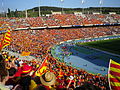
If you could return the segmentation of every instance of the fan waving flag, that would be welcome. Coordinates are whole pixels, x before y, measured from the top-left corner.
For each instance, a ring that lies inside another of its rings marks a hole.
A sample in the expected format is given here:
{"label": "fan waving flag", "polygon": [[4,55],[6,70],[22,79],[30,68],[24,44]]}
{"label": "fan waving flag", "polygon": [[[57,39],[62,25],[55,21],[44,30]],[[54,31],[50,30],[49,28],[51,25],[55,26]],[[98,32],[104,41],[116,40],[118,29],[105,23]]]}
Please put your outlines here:
{"label": "fan waving flag", "polygon": [[0,50],[1,50],[7,46],[10,45],[11,38],[10,35],[10,29],[11,29],[8,25],[8,29],[3,38],[2,42],[1,46],[2,45],[1,49]]}
{"label": "fan waving flag", "polygon": [[35,76],[40,76],[46,72],[47,70],[48,57],[47,55],[41,65],[35,73]]}
{"label": "fan waving flag", "polygon": [[110,88],[113,90],[120,90],[120,64],[112,60],[110,60],[109,67],[108,76]]}

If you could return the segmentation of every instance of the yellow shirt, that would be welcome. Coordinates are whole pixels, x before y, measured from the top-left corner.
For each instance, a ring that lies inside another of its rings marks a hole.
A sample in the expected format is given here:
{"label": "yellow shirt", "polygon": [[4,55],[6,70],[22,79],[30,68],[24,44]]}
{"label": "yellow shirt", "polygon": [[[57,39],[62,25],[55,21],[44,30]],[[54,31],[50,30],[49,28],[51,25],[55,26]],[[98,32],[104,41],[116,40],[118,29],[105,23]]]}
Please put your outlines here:
{"label": "yellow shirt", "polygon": [[29,86],[29,90],[34,90],[34,89],[37,85],[34,80],[31,80],[31,85]]}

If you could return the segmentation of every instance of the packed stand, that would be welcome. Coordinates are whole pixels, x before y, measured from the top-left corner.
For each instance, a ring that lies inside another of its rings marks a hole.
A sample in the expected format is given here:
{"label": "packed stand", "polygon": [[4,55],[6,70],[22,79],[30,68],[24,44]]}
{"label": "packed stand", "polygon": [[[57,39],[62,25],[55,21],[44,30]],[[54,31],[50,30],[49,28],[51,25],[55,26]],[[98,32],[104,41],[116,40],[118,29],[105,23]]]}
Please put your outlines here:
{"label": "packed stand", "polygon": [[9,18],[1,17],[0,20],[0,25],[2,28],[2,25],[7,23],[13,30],[17,28],[21,28],[34,27],[40,27],[55,26],[73,25],[78,25],[93,24],[107,24],[116,23],[120,23],[120,15],[116,14],[114,15],[113,13],[112,15],[108,14],[107,15],[103,14],[83,14],[79,15],[69,14],[55,14],[57,15],[53,15],[42,17],[35,17],[21,18],[17,18],[13,17]]}
{"label": "packed stand", "polygon": [[[1,63],[0,64],[4,66],[0,70],[0,90],[2,86],[6,90],[10,88],[14,90],[38,90],[43,88],[47,90],[51,90],[54,89],[58,90],[65,89],[78,89],[82,90],[82,88],[86,88],[88,86],[92,87],[90,88],[95,88],[95,90],[109,90],[107,78],[107,76],[102,76],[101,74],[95,75],[89,73],[84,70],[80,69],[80,70],[74,68],[70,66],[67,66],[66,63],[60,62],[52,57],[50,53],[49,48],[56,44],[58,44],[62,41],[72,40],[77,39],[81,39],[97,37],[108,35],[116,35],[120,34],[120,26],[109,26],[105,27],[97,27],[66,29],[54,29],[46,30],[48,29],[42,30],[32,30],[12,31],[11,34],[11,39],[12,39],[11,43],[6,49],[10,50],[14,52],[18,52],[20,54],[24,51],[28,52],[32,52],[29,54],[37,58],[41,58],[40,60],[33,60],[29,61],[25,60],[22,60],[18,57],[14,56],[10,56],[8,52],[2,52],[2,56],[0,56]],[[34,18],[26,18],[28,19],[20,18],[13,18],[9,19],[5,18],[0,19],[0,24],[2,27],[2,23],[10,22],[9,26],[10,25],[14,30],[16,27],[25,27],[29,26],[33,27],[49,25],[51,26],[54,25],[66,25],[77,24],[75,25],[87,23],[88,24],[92,23],[90,18],[93,18],[93,23],[103,23],[102,20],[98,19],[96,20],[97,16],[103,18],[105,22],[110,21],[108,20],[112,18],[106,18],[105,15],[97,15],[94,18],[91,15],[85,16],[63,15],[65,16],[59,15],[54,15],[54,16],[46,18],[40,18],[42,17]],[[42,63],[41,59],[42,59],[43,61],[46,56],[50,57],[48,59],[47,68],[43,75],[41,76],[37,76],[34,74],[38,69],[38,67],[40,67]],[[118,23],[120,17],[116,15],[115,14],[114,19],[118,19]],[[50,80],[47,77],[47,76],[54,78]],[[81,19],[85,19],[85,22],[82,22]],[[3,36],[0,36],[0,41],[1,41]],[[43,80],[46,78],[47,81]],[[1,70],[5,70],[5,72],[3,71]],[[47,21],[48,19],[49,18],[49,21]],[[84,18],[87,17],[87,19]]]}
{"label": "packed stand", "polygon": [[30,17],[31,18],[26,18],[26,22],[32,27],[44,27],[44,23],[45,24],[43,20],[42,21],[42,17],[38,17],[34,18]]}
{"label": "packed stand", "polygon": [[32,53],[30,55],[41,58],[43,59],[47,54],[49,46],[50,47],[51,47],[56,44],[63,41],[78,39],[91,38],[103,36],[108,35],[115,35],[120,34],[120,30],[119,32],[120,27],[118,26],[110,26],[106,27],[94,27],[88,28],[66,29],[54,29],[46,30],[48,29],[44,30],[27,30],[17,31],[13,31],[11,36],[12,41],[10,47],[9,45],[7,49],[15,52],[22,53],[23,51],[30,52]]}
{"label": "packed stand", "polygon": [[[1,57],[0,55],[0,59],[3,66],[2,69],[0,67],[0,72],[3,72],[1,73],[0,73],[2,80],[0,78],[0,89],[10,90],[64,90],[82,90],[83,88],[87,88],[83,90],[92,90],[88,88],[92,88],[95,90],[109,90],[107,78],[107,76],[103,76],[100,74],[96,75],[88,73],[84,70],[80,69],[79,70],[74,68],[70,66],[68,66],[64,63],[57,60],[51,57],[51,55],[48,56],[47,61],[47,69],[43,71],[42,75],[39,76],[36,74],[35,73],[41,65],[42,61],[34,60],[29,61],[25,60],[19,60],[21,59],[14,57],[16,56],[10,56],[8,52],[4,52],[3,50],[2,55]],[[4,62],[5,65],[3,65]],[[89,86],[89,87],[86,86],[90,85]],[[4,71],[4,75],[3,73]]]}

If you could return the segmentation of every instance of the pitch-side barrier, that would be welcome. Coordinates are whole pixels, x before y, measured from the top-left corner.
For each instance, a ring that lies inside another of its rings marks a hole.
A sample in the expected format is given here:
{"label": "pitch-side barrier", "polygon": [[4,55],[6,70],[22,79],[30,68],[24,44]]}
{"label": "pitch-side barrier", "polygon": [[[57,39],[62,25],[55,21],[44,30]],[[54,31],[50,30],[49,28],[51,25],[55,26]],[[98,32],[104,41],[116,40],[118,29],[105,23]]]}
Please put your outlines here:
{"label": "pitch-side barrier", "polygon": [[110,26],[120,26],[120,23],[106,23],[104,24],[91,24],[77,25],[71,25],[57,26],[52,26],[38,27],[32,27],[22,28],[18,28],[14,29],[14,31],[23,30],[37,30],[50,29],[57,29],[70,28],[80,28],[93,27],[97,27]]}

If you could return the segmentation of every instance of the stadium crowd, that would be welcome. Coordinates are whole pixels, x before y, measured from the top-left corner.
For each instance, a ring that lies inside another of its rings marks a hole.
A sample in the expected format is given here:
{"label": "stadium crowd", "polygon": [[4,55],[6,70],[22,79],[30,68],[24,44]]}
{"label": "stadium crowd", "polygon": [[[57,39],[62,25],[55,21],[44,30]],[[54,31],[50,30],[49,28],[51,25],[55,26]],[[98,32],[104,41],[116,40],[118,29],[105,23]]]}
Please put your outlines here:
{"label": "stadium crowd", "polygon": [[[31,52],[30,55],[34,56],[37,58],[41,58],[39,61],[35,60],[28,61],[26,60],[19,60],[21,59],[14,57],[16,56],[8,56],[10,55],[6,52],[3,52],[3,55],[6,60],[5,59],[6,62],[8,71],[10,70],[8,69],[14,68],[16,72],[18,72],[19,72],[19,69],[23,67],[25,62],[25,66],[26,68],[26,64],[31,66],[32,68],[31,72],[35,72],[37,68],[37,66],[41,64],[42,63],[41,59],[43,60],[45,57],[49,55],[48,63],[47,68],[48,66],[47,71],[53,72],[56,77],[56,83],[54,83],[54,85],[47,87],[45,87],[49,90],[50,88],[52,89],[54,88],[58,90],[61,88],[68,89],[70,89],[83,88],[80,86],[89,85],[91,86],[89,87],[100,88],[103,90],[108,90],[109,88],[108,86],[107,75],[105,76],[101,76],[100,74],[96,75],[91,74],[81,69],[79,70],[65,64],[66,63],[60,62],[58,61],[51,56],[49,49],[49,47],[51,47],[56,44],[57,44],[62,41],[65,41],[78,38],[90,38],[103,36],[108,35],[113,35],[120,34],[119,27],[120,29],[120,26],[109,26],[107,27],[93,27],[89,28],[65,29],[61,29],[55,30],[57,29],[43,30],[29,30],[15,31],[11,32],[11,40],[12,38],[11,44],[6,49],[10,50],[14,52],[17,52],[21,54],[23,51],[27,52]],[[18,83],[21,84],[22,83],[23,87],[25,86],[29,86],[24,83],[24,84],[21,82],[21,79],[22,79],[26,79],[21,76],[18,75],[21,75],[17,73],[17,75],[15,74],[15,78],[11,78],[12,80],[15,79],[14,85],[12,82],[12,86],[15,88],[20,88],[18,84]],[[42,85],[38,83],[39,77],[33,76],[30,72],[31,77],[36,88],[37,88],[38,84],[41,86]],[[7,83],[8,86],[11,85],[11,80],[8,85]],[[18,77],[22,77],[21,78],[20,80],[18,80]],[[71,78],[74,78],[72,81]],[[30,87],[32,90],[33,85],[32,87]],[[87,86],[83,87],[85,88]],[[27,89],[26,89],[24,90],[29,90]],[[90,85],[95,85],[93,86]],[[25,76],[26,77],[26,73]],[[34,79],[35,77],[35,81]]]}
{"label": "stadium crowd", "polygon": [[[84,70],[80,69],[81,70],[78,70],[70,66],[68,66],[64,63],[57,60],[53,58],[49,55],[47,57],[47,68],[42,75],[43,76],[38,76],[34,73],[38,70],[38,68],[41,64],[42,61],[35,60],[35,59],[30,61],[26,60],[19,60],[21,59],[14,57],[16,56],[10,56],[8,52],[4,52],[4,50],[2,53],[3,57],[1,57],[1,62],[4,62],[5,60],[6,65],[3,66],[3,63],[0,64],[4,67],[2,67],[2,70],[0,70],[1,74],[0,88],[3,90],[41,90],[78,90],[76,89],[82,90],[86,90],[86,88],[88,88],[91,90],[109,90],[107,78],[107,74],[106,76],[102,76],[101,74],[93,75],[95,74],[88,73]],[[4,87],[5,86],[7,87]]]}
{"label": "stadium crowd", "polygon": [[[88,90],[92,88],[92,90],[109,90],[108,80],[107,79],[107,75],[103,76],[100,74],[95,75],[87,72],[83,69],[79,69],[79,70],[67,65],[63,62],[60,62],[52,57],[50,53],[49,48],[56,44],[58,44],[62,41],[77,39],[91,38],[103,36],[108,35],[115,35],[120,34],[120,26],[107,26],[105,27],[94,27],[82,28],[60,29],[55,29],[33,30],[26,30],[12,31],[11,34],[11,43],[6,49],[11,50],[9,51],[18,52],[20,55],[23,51],[28,52],[30,52],[30,55],[37,57],[35,58],[40,58],[40,60],[35,59],[30,61],[26,60],[22,60],[18,57],[14,56],[10,56],[8,52],[3,51],[1,56],[0,57],[0,63],[2,67],[0,69],[1,76],[0,79],[0,89],[5,87],[6,86],[5,90],[9,90],[9,88],[12,88],[12,90],[38,90],[42,89],[47,90],[74,90],[72,89],[78,90],[76,89],[83,90]],[[10,26],[13,29],[18,28],[22,28],[30,26],[30,27],[34,27],[53,26],[72,25],[91,24],[116,23],[120,22],[120,15],[82,15],[77,16],[72,14],[67,14],[69,15],[54,15],[47,17],[24,18],[0,18],[0,24],[1,30],[5,29],[7,29],[1,25],[4,25],[2,24],[7,22]],[[38,76],[35,74],[41,64],[46,56],[47,56],[47,68],[44,72],[42,76]]]}
{"label": "stadium crowd", "polygon": [[35,17],[21,18],[17,18],[13,17],[9,18],[3,17],[0,18],[0,25],[2,28],[3,23],[7,23],[6,22],[10,25],[12,29],[20,28],[33,27],[39,27],[54,26],[72,25],[78,25],[93,24],[106,24],[110,23],[108,24],[115,23],[120,23],[120,15],[116,14],[111,14],[113,15],[107,14],[108,15],[100,14],[83,14],[79,15],[69,14],[55,14],[57,15],[53,15],[42,17]]}
{"label": "stadium crowd", "polygon": [[53,47],[52,46],[59,43],[60,42],[70,40],[82,38],[84,39],[85,38],[90,38],[103,36],[108,35],[113,35],[120,34],[119,28],[120,28],[119,26],[115,26],[109,27],[110,26],[106,27],[100,27],[84,28],[80,28],[74,29],[76,28],[68,29],[54,29],[46,30],[48,29],[44,30],[27,30],[17,31],[13,31],[11,34],[12,41],[10,46],[8,48],[9,50],[14,51],[20,53],[24,52],[22,51],[31,52],[31,55],[37,57],[41,57],[43,59],[47,54],[49,47]]}

